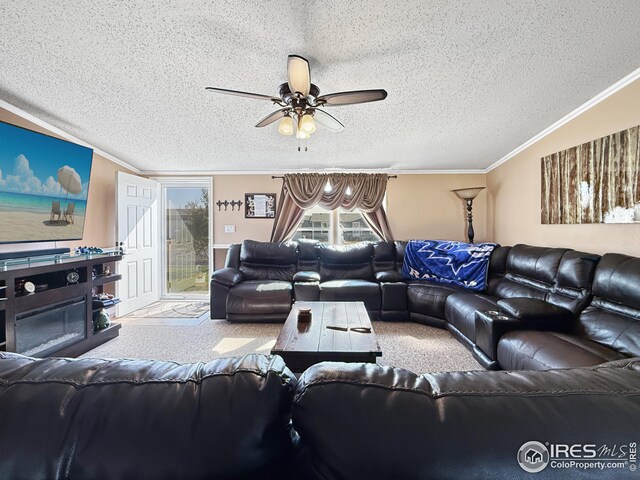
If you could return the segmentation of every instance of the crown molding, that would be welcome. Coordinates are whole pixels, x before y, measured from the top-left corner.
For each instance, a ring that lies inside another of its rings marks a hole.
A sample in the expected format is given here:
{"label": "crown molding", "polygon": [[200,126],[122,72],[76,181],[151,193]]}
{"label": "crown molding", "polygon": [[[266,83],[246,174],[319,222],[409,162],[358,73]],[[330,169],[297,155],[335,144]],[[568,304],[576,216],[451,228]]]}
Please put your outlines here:
{"label": "crown molding", "polygon": [[142,173],[140,169],[100,149],[89,143],[84,141],[37,117],[1,99],[0,100],[0,107],[10,112],[59,136],[64,139],[83,146],[90,148],[99,155],[113,162],[138,174]]}
{"label": "crown molding", "polygon": [[640,78],[640,67],[589,100],[569,113],[553,124],[542,131],[483,170],[484,173],[488,173],[499,166],[506,162],[537,142],[549,135],[574,119],[583,113],[587,111],[636,80]]}
{"label": "crown molding", "polygon": [[150,177],[173,177],[182,178],[196,176],[214,176],[237,175],[279,175],[297,173],[383,173],[393,175],[415,175],[419,174],[430,175],[441,175],[454,174],[458,175],[471,174],[486,174],[485,169],[444,170],[407,170],[385,169],[320,169],[316,170],[310,169],[302,170],[257,170],[253,171],[241,170],[230,170],[218,171],[214,170],[190,171],[186,173],[183,171],[170,171],[142,170],[139,174]]}

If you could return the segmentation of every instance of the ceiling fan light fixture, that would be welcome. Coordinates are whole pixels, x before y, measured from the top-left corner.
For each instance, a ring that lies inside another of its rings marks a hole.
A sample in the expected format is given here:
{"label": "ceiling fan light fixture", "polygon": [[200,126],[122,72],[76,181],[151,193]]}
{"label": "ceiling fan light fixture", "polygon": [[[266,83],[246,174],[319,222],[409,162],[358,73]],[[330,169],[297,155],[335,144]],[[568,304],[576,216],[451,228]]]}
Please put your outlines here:
{"label": "ceiling fan light fixture", "polygon": [[296,131],[296,138],[301,140],[305,140],[310,138],[310,134],[299,128]]}
{"label": "ceiling fan light fixture", "polygon": [[[382,89],[375,89],[337,92],[321,96],[319,88],[311,82],[309,61],[300,55],[289,55],[287,65],[287,81],[279,86],[279,96],[266,95],[214,87],[205,88],[214,93],[237,96],[269,101],[280,108],[263,118],[254,127],[261,128],[278,122],[278,132],[285,136],[292,136],[295,132],[295,137],[300,140],[306,140],[317,130],[317,124],[333,132],[338,132],[344,129],[344,125],[338,120],[323,109],[327,107],[361,104],[383,100],[387,97],[387,92]],[[298,152],[302,148],[298,144]]]}
{"label": "ceiling fan light fixture", "polygon": [[305,132],[309,134],[313,133],[316,131],[316,127],[315,122],[312,115],[309,113],[305,113],[302,117],[300,123],[300,129],[304,132]]}
{"label": "ceiling fan light fixture", "polygon": [[278,127],[278,132],[283,135],[288,136],[293,134],[294,128],[293,124],[293,120],[289,114],[286,114],[281,120]]}

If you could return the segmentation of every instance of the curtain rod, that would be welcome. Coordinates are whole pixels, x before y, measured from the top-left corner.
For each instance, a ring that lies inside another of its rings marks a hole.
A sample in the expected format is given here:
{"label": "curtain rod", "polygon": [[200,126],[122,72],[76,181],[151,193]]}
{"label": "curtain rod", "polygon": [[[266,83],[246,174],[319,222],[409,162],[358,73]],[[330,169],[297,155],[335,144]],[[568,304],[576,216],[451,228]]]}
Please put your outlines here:
{"label": "curtain rod", "polygon": [[[272,175],[271,178],[274,179],[281,179],[285,177],[281,175],[280,175]],[[397,177],[397,175],[388,175],[387,178],[390,179],[396,179]]]}

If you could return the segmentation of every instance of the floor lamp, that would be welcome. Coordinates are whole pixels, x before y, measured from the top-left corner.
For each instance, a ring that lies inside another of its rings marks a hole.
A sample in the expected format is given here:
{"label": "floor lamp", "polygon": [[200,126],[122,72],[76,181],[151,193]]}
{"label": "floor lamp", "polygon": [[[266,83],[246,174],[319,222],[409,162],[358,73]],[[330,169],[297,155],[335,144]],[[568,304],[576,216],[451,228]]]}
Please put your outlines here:
{"label": "floor lamp", "polygon": [[467,234],[469,243],[473,243],[474,237],[474,232],[472,220],[472,207],[473,201],[476,197],[485,187],[472,187],[460,189],[452,190],[459,198],[466,201],[467,213],[468,229]]}

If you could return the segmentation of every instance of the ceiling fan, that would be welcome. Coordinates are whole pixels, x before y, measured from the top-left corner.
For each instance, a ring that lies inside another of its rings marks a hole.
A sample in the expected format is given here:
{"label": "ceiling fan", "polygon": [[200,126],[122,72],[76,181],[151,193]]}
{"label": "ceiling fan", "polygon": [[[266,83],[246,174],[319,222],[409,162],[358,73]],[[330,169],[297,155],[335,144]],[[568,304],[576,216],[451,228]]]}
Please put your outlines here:
{"label": "ceiling fan", "polygon": [[344,125],[333,116],[320,108],[327,107],[358,104],[383,100],[387,97],[387,92],[382,89],[341,92],[319,96],[320,92],[318,87],[310,82],[310,71],[309,62],[303,57],[296,55],[289,55],[287,66],[287,82],[280,85],[279,90],[279,97],[212,87],[206,87],[207,90],[217,93],[271,101],[282,108],[266,116],[257,123],[255,127],[264,127],[280,120],[278,132],[284,135],[292,135],[294,131],[297,139],[308,139],[312,133],[316,131],[316,122],[327,129],[336,132],[343,129]]}

